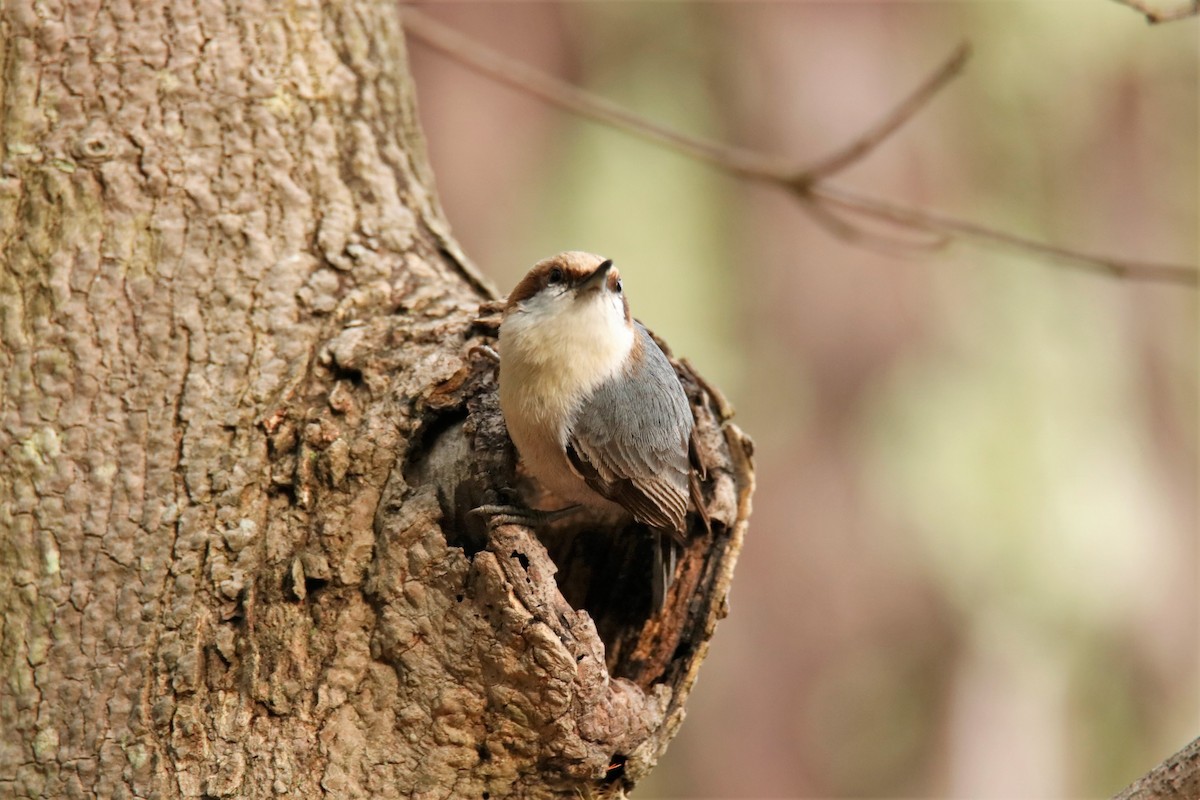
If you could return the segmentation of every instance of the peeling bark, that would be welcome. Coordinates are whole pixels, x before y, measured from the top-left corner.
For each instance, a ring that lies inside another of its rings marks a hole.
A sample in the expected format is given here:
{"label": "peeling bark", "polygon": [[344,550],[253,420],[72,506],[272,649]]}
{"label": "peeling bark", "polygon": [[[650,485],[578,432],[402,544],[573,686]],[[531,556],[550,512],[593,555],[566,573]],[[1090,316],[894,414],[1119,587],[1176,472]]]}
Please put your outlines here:
{"label": "peeling bark", "polygon": [[679,363],[697,417],[708,471],[704,492],[712,529],[697,524],[665,612],[648,614],[648,536],[595,519],[567,520],[541,538],[512,525],[488,534],[467,511],[498,491],[523,485],[496,406],[494,364],[473,354],[495,336],[495,319],[478,305],[495,297],[454,246],[438,210],[416,122],[398,17],[390,4],[332,3],[37,3],[14,0],[0,11],[3,163],[0,167],[0,522],[5,545],[0,552],[0,796],[319,797],[619,796],[651,768],[682,721],[684,704],[725,599],[750,506],[750,448],[718,395]]}

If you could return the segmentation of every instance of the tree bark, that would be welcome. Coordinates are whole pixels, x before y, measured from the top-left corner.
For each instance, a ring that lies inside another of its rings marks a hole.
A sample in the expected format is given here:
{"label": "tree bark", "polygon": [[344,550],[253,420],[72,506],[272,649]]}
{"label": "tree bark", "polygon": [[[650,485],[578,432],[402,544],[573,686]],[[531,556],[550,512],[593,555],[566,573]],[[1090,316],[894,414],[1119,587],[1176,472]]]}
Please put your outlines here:
{"label": "tree bark", "polygon": [[651,769],[674,733],[725,598],[749,511],[751,452],[723,400],[684,364],[677,365],[698,417],[708,527],[698,519],[665,612],[649,613],[649,537],[585,517],[543,535],[510,525],[489,533],[467,511],[522,482],[496,406],[494,364],[476,353],[495,336],[494,294],[458,251],[437,206],[420,136],[396,9],[385,3],[82,2],[62,4],[14,0],[0,11],[3,162],[0,173],[0,521],[5,543],[0,553],[0,795],[8,797],[464,797],[620,795]]}
{"label": "tree bark", "polygon": [[1114,796],[1114,800],[1194,800],[1200,796],[1200,738],[1197,738]]}

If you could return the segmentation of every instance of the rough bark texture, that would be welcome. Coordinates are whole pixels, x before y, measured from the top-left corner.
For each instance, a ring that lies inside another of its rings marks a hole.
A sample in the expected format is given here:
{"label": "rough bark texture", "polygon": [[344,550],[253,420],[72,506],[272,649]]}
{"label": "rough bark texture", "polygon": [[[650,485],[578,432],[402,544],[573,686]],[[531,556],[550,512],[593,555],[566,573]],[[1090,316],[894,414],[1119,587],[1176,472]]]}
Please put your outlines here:
{"label": "rough bark texture", "polygon": [[615,795],[653,766],[683,718],[683,704],[724,601],[750,504],[750,450],[719,397],[680,365],[700,425],[710,529],[698,522],[665,613],[648,614],[648,537],[595,520],[569,521],[543,538],[511,525],[489,534],[465,511],[520,481],[495,403],[495,366],[474,349],[494,335],[495,320],[477,306],[492,297],[445,234],[424,160],[395,8],[388,3],[14,2],[0,10],[3,163],[0,178],[0,638],[0,795],[7,797],[465,797]]}
{"label": "rough bark texture", "polygon": [[1151,770],[1115,796],[1113,800],[1194,800],[1200,797],[1200,738],[1198,738]]}

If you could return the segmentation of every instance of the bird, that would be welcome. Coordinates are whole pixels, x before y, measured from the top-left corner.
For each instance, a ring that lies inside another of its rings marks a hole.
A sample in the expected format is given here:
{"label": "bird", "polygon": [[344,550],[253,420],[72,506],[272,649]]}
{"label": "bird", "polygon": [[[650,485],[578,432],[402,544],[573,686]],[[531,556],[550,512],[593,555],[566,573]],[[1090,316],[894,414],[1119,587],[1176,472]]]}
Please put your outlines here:
{"label": "bird", "polygon": [[508,432],[528,473],[546,490],[569,505],[562,513],[580,506],[622,513],[657,532],[651,594],[653,607],[661,610],[675,570],[676,544],[684,544],[689,498],[694,496],[695,483],[691,459],[694,419],[690,404],[671,363],[645,327],[632,317],[620,274],[611,260],[587,252],[567,251],[536,263],[507,297],[499,330],[499,400]]}

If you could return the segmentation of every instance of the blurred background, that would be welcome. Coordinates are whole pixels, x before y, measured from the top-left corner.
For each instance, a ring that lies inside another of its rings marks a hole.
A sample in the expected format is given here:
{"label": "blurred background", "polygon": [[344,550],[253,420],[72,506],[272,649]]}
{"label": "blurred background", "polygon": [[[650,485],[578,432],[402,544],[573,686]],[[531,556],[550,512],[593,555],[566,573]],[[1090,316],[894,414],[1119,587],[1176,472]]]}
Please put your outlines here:
{"label": "blurred background", "polygon": [[[893,257],[832,240],[789,198],[565,113],[480,77],[414,41],[410,49],[421,114],[441,199],[459,242],[504,293],[541,257],[566,249],[601,252],[618,263],[635,313],[727,394],[757,446],[758,490],[731,599],[675,744],[634,798],[877,797],[1055,798],[1110,795],[1200,733],[1200,600],[1198,596],[1197,295],[1194,289],[1114,280],[1063,269],[1028,256],[958,245],[933,253]],[[905,96],[964,38],[976,48],[968,70],[893,138],[833,182],[1085,251],[1148,260],[1197,264],[1200,184],[1197,19],[1151,28],[1132,10],[1110,2],[866,3],[779,4],[433,4],[426,11],[503,52],[682,130],[807,162],[846,144]]]}

